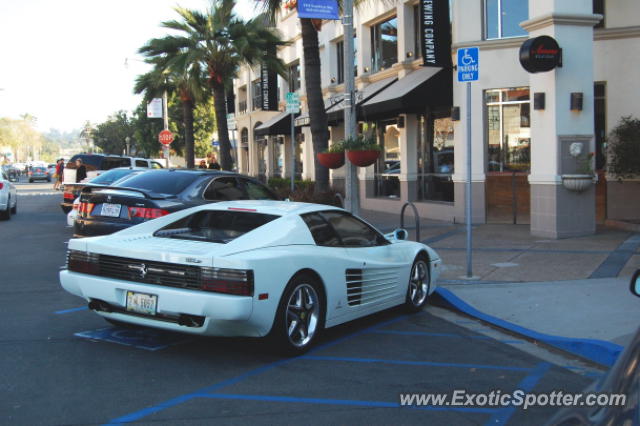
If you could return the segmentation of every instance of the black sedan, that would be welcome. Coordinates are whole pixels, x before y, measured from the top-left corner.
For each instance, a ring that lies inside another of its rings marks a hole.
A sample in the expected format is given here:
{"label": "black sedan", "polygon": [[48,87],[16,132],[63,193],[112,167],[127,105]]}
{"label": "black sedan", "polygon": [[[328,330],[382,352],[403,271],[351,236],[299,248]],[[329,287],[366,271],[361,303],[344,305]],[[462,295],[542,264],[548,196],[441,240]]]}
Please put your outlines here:
{"label": "black sedan", "polygon": [[183,169],[155,169],[132,177],[120,182],[117,186],[88,186],[83,189],[80,198],[79,213],[74,226],[74,236],[78,237],[106,235],[126,228],[176,211],[210,202],[250,199],[263,200],[278,200],[277,196],[267,187],[253,178],[229,172],[204,169],[193,170]]}

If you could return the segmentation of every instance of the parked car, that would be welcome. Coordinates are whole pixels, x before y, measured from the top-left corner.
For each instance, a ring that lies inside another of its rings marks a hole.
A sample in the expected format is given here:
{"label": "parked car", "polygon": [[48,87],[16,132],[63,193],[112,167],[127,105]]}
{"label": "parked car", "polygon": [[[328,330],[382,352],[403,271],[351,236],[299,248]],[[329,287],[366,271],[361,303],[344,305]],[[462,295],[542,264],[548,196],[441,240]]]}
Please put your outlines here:
{"label": "parked car", "polygon": [[50,175],[51,176],[53,177],[56,173],[56,164],[49,164],[47,167],[47,169]]}
{"label": "parked car", "polygon": [[14,167],[12,166],[14,165],[4,165],[3,164],[2,169],[5,173],[7,177],[10,182],[17,182],[19,179],[20,174],[19,170]]}
{"label": "parked car", "polygon": [[[557,412],[547,424],[549,426],[583,426],[634,425],[640,424],[640,327],[630,342],[619,356],[616,362],[608,373],[583,391],[585,395],[593,393],[612,395],[625,395],[626,399],[622,404],[600,405],[589,406],[585,404],[573,407],[566,407]],[[631,277],[630,288],[631,293],[640,298],[640,268]]]}
{"label": "parked car", "polygon": [[85,167],[87,174],[87,180],[99,175],[105,171],[115,168],[122,167],[159,168],[163,168],[162,164],[156,161],[148,159],[124,156],[97,154],[78,154],[71,157],[65,167],[63,174],[63,185],[76,183],[76,160],[80,159]]}
{"label": "parked car", "polygon": [[16,188],[10,180],[4,169],[0,169],[0,219],[9,220],[12,214],[17,214],[17,192]]}
{"label": "parked car", "polygon": [[434,289],[441,261],[436,251],[421,243],[406,241],[407,231],[400,230],[384,235],[367,223],[342,209],[324,205],[278,201],[244,200],[203,205],[182,211],[139,225],[109,236],[69,240],[66,269],[59,272],[62,288],[85,299],[90,309],[108,320],[193,334],[217,336],[268,336],[289,354],[302,353],[313,344],[321,330],[398,305],[404,305],[411,311],[422,310]]}
{"label": "parked car", "polygon": [[49,172],[46,167],[37,166],[30,168],[27,174],[29,182],[30,184],[37,180],[46,180],[47,182],[51,182],[52,176]]}
{"label": "parked car", "polygon": [[[113,185],[117,186],[119,185],[129,178],[143,172],[148,171],[148,169],[140,168],[118,168],[116,169],[112,169],[93,179],[86,184],[75,184],[81,187],[89,185]],[[68,203],[70,206],[67,215],[67,224],[69,227],[73,227],[78,214],[80,202],[79,191],[77,196],[72,203]],[[66,208],[63,205],[63,210]]]}
{"label": "parked car", "polygon": [[81,191],[79,213],[74,226],[74,234],[78,237],[110,234],[136,224],[194,206],[213,202],[246,199],[261,199],[276,200],[277,196],[267,187],[255,179],[234,173],[205,169],[158,169],[137,175],[114,187],[87,186]]}
{"label": "parked car", "polygon": [[63,200],[60,205],[64,213],[68,214],[72,208],[74,202],[79,196],[82,189],[88,184],[99,185],[111,185],[115,182],[127,176],[134,174],[138,174],[144,171],[148,171],[148,168],[130,167],[118,167],[107,171],[82,183],[68,183],[64,185],[63,192]]}

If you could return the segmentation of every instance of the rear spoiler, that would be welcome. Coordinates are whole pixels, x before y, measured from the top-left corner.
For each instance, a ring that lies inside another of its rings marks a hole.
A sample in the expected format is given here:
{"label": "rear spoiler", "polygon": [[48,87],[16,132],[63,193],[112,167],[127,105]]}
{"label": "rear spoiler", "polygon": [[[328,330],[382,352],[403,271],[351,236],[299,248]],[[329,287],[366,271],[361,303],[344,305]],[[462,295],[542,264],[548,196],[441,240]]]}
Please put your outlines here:
{"label": "rear spoiler", "polygon": [[153,193],[148,192],[137,188],[124,187],[120,187],[105,185],[87,185],[82,189],[81,194],[87,194],[91,193],[95,190],[102,190],[107,189],[121,191],[125,191],[136,192],[141,194],[147,199],[165,199],[165,196],[158,196]]}

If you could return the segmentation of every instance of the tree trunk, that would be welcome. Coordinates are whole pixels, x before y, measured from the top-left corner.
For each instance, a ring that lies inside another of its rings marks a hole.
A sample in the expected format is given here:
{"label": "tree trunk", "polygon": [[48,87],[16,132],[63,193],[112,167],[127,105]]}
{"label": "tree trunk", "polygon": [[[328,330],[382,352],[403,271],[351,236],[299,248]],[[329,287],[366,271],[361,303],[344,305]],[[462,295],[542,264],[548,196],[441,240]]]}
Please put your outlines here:
{"label": "tree trunk", "polygon": [[220,165],[222,170],[232,170],[233,166],[233,160],[231,154],[231,144],[229,139],[229,135],[226,116],[226,95],[224,85],[216,82],[212,82],[214,101],[214,105],[216,120],[216,127],[218,135],[220,151]]}
{"label": "tree trunk", "polygon": [[316,159],[316,154],[321,152],[327,149],[329,136],[328,127],[328,121],[322,96],[321,83],[321,66],[319,52],[318,34],[310,19],[302,18],[301,22],[304,60],[306,93],[310,119],[310,127],[312,135],[313,151],[313,158],[315,170],[315,182],[314,191],[316,194],[322,192],[327,191],[329,187],[329,169],[321,165]]}
{"label": "tree trunk", "polygon": [[194,159],[194,145],[193,116],[194,104],[192,100],[182,100],[183,113],[183,117],[185,145],[185,150],[186,168],[195,168]]}

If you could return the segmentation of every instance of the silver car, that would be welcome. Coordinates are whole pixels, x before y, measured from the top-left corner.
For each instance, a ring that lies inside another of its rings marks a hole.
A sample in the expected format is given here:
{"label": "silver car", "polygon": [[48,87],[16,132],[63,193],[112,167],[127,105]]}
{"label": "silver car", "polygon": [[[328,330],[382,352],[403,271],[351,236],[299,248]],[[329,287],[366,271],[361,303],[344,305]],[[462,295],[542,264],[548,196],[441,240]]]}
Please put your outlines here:
{"label": "silver car", "polygon": [[8,176],[4,170],[0,170],[0,219],[5,220],[10,219],[11,215],[17,213],[17,193],[16,188],[9,179]]}

